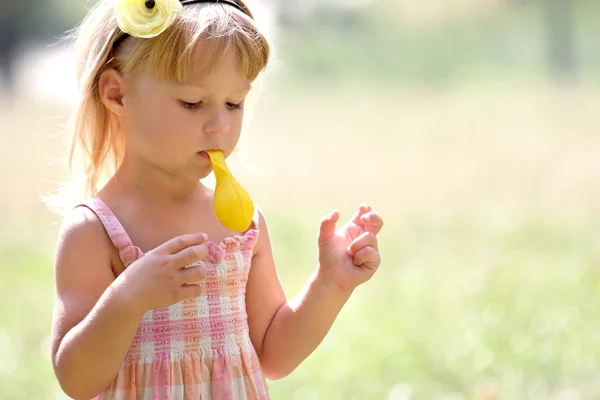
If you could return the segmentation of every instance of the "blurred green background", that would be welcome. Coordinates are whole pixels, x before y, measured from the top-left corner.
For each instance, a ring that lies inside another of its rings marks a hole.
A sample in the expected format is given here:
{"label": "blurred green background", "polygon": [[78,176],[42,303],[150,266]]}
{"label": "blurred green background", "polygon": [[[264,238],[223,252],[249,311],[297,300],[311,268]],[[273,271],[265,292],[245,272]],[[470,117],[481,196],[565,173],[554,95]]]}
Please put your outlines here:
{"label": "blurred green background", "polygon": [[[371,204],[387,222],[379,238],[383,264],[374,278],[355,292],[322,345],[289,377],[269,383],[273,399],[496,400],[575,400],[600,399],[600,136],[600,2],[596,0],[373,0],[310,1],[306,0],[254,0],[257,17],[268,28],[276,47],[276,58],[256,99],[242,150],[232,161],[232,169],[266,214],[270,226],[279,272],[289,298],[297,293],[315,266],[317,221],[335,207],[345,220],[362,201]],[[39,196],[65,180],[63,127],[74,90],[72,52],[61,36],[78,22],[94,1],[64,0],[24,0],[0,3],[0,65],[5,77],[0,96],[0,177],[3,183],[0,203],[0,399],[64,399],[50,366],[48,343],[53,300],[53,251],[60,218],[43,208]]]}

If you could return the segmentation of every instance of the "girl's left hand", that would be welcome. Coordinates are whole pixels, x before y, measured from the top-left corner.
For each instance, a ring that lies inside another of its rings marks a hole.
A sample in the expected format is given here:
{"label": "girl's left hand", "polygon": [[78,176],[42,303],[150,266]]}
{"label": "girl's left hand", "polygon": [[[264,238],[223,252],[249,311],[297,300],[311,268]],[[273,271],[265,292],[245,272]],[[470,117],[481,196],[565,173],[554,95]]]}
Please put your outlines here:
{"label": "girl's left hand", "polygon": [[350,221],[345,224],[340,230],[336,232],[336,224],[339,219],[339,211],[334,211],[321,220],[318,239],[319,255],[319,266],[318,275],[330,281],[346,291],[351,291],[371,278],[377,269],[381,260],[377,240],[377,236],[383,225],[383,219],[367,205],[361,205]]}

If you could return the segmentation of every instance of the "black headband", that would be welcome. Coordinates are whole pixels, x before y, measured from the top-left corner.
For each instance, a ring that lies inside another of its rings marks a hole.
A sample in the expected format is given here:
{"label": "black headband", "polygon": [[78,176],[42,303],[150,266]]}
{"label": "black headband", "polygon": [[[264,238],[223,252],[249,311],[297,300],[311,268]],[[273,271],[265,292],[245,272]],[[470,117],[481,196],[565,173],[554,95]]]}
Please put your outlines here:
{"label": "black headband", "polygon": [[[223,4],[231,6],[235,8],[245,14],[251,17],[245,6],[241,5],[235,0],[180,0],[180,2],[183,6],[188,5],[199,3],[206,3]],[[156,5],[156,0],[145,0],[145,6],[149,9],[153,9]],[[128,34],[124,34],[116,39],[113,44],[113,48],[116,48],[118,44],[120,44],[123,39],[129,36]]]}
{"label": "black headband", "polygon": [[[220,4],[218,3],[229,5],[236,8],[240,11],[247,15],[248,15],[247,11],[246,11],[245,7],[239,4],[234,0],[180,0],[181,5],[188,5],[198,3],[213,3]],[[154,0],[146,0],[145,3],[146,7],[150,9],[154,8],[156,1]]]}
{"label": "black headband", "polygon": [[224,4],[232,6],[236,8],[240,11],[247,15],[248,15],[247,11],[246,11],[245,7],[237,3],[237,1],[233,0],[234,1],[228,0],[180,0],[181,4],[185,6],[186,5],[198,3],[209,3]]}

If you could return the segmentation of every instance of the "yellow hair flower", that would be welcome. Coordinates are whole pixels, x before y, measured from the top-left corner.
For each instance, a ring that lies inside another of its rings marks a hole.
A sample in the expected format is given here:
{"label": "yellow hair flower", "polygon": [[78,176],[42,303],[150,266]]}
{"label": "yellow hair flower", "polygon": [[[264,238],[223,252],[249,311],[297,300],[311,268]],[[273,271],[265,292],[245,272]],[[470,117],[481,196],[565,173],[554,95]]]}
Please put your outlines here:
{"label": "yellow hair flower", "polygon": [[119,28],[124,32],[134,37],[141,38],[149,38],[157,36],[167,29],[173,22],[181,9],[182,5],[179,0],[114,0],[114,10]]}

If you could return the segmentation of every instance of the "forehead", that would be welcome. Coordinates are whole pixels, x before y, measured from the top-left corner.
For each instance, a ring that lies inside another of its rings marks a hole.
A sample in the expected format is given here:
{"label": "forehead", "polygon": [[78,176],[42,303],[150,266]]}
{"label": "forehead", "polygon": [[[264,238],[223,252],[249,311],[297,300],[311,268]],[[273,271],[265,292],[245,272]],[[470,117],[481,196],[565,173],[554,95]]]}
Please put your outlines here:
{"label": "forehead", "polygon": [[227,88],[244,89],[249,89],[251,83],[244,72],[241,67],[240,55],[234,44],[228,45],[225,41],[210,39],[199,40],[194,51],[189,79],[186,84],[208,88],[218,86]]}

